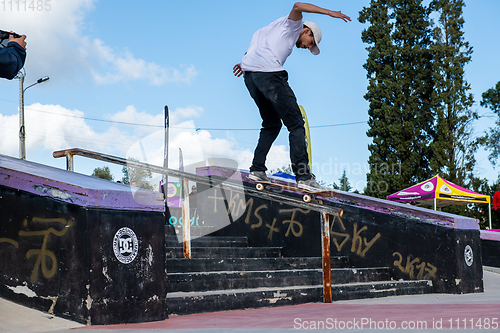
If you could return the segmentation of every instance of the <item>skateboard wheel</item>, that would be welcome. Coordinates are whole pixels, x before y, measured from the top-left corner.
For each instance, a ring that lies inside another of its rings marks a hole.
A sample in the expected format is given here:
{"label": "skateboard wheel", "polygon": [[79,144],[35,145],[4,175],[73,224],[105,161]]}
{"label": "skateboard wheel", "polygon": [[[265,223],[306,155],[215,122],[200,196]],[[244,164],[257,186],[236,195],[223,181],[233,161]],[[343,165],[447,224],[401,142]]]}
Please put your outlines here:
{"label": "skateboard wheel", "polygon": [[259,191],[263,191],[264,189],[264,185],[260,183],[256,184],[256,189]]}
{"label": "skateboard wheel", "polygon": [[309,203],[311,200],[312,199],[310,195],[304,195],[303,197],[303,201],[307,203]]}

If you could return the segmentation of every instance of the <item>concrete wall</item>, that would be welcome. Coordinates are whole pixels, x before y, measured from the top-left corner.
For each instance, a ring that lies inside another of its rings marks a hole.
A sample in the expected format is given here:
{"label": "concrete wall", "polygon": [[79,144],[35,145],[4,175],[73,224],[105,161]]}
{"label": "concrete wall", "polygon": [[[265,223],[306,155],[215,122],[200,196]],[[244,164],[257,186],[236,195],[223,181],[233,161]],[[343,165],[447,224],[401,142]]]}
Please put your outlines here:
{"label": "concrete wall", "polygon": [[[338,195],[330,200],[324,200],[324,204],[344,209],[344,215],[340,218],[336,217],[330,222],[331,256],[348,256],[353,267],[373,267],[380,266],[389,267],[393,279],[432,279],[435,292],[454,293],[483,292],[481,252],[481,242],[478,224],[475,220],[421,208],[339,191]],[[282,246],[284,256],[321,256],[320,221],[318,213],[292,207],[285,204],[263,200],[256,196],[244,195],[240,192],[207,187],[199,184],[198,206],[199,220],[204,222],[204,226],[214,223],[220,223],[220,216],[229,210],[235,218],[228,221],[226,225],[216,225],[212,235],[231,236],[248,236],[250,246]],[[199,168],[198,174],[232,178],[242,182],[249,186],[253,186],[246,178],[246,174],[215,167]]]}
{"label": "concrete wall", "polygon": [[482,254],[483,265],[487,266],[500,267],[500,232],[495,231],[481,230]]}
{"label": "concrete wall", "polygon": [[0,155],[0,274],[0,296],[34,308],[83,323],[106,324],[161,320],[166,318],[166,273],[165,269],[163,196],[147,191],[131,191],[130,187]]}

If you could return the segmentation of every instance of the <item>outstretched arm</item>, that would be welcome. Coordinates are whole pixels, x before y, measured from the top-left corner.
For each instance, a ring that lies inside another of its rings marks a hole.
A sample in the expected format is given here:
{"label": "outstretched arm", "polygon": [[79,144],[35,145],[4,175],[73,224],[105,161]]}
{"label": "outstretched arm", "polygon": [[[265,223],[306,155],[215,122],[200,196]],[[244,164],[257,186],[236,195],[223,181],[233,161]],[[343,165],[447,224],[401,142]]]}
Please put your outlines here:
{"label": "outstretched arm", "polygon": [[298,2],[294,4],[294,5],[288,17],[293,21],[297,21],[302,20],[302,12],[309,13],[315,13],[330,16],[334,18],[340,18],[346,22],[351,21],[350,17],[346,15],[341,13],[341,11],[334,11],[319,7],[312,4],[306,3],[302,3]]}

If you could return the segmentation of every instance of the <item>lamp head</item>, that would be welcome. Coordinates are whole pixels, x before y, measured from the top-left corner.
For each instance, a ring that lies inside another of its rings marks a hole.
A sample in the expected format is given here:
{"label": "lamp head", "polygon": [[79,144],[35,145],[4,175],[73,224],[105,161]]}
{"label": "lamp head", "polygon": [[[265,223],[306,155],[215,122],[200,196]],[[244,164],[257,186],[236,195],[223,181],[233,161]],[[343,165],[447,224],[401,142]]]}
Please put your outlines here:
{"label": "lamp head", "polygon": [[37,83],[41,83],[49,80],[50,78],[47,76],[44,77],[37,80]]}

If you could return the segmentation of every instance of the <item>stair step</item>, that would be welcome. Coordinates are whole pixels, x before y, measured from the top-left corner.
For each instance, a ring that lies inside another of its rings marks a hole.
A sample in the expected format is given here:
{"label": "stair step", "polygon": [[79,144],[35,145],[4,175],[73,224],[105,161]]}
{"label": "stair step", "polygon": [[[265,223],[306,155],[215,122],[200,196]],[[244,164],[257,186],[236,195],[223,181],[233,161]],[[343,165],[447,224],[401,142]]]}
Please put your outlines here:
{"label": "stair step", "polygon": [[[191,258],[236,258],[259,257],[281,257],[281,247],[191,247]],[[183,249],[180,247],[166,247],[166,258],[183,258]]]}
{"label": "stair step", "polygon": [[432,281],[424,280],[408,280],[406,281],[367,282],[358,283],[352,284],[332,285],[332,296],[334,300],[348,300],[370,298],[375,298],[392,296],[409,295],[432,293]]}
{"label": "stair step", "polygon": [[[311,302],[322,302],[323,294],[323,285],[311,285],[309,286],[293,286],[273,288],[235,289],[229,290],[198,292],[175,292],[167,294],[168,313],[181,315],[185,314],[254,308],[270,307],[299,304]],[[401,295],[431,293],[431,281],[416,281],[378,282],[332,285],[332,292],[333,300],[369,298]]]}
{"label": "stair step", "polygon": [[[278,270],[256,271],[228,271],[184,273],[168,273],[168,292],[188,291],[201,291],[220,290],[241,288],[248,289],[248,288],[294,286],[321,285],[323,280],[322,271],[319,267],[318,269],[298,269]],[[331,269],[331,284],[339,284],[351,282],[384,281],[389,279],[389,272],[388,268],[366,268],[362,269]]]}
{"label": "stair step", "polygon": [[[248,247],[248,241],[247,237],[199,237],[191,240],[191,246],[194,247]],[[183,247],[182,237],[172,236],[165,236],[166,243],[166,247]]]}
{"label": "stair step", "polygon": [[[208,272],[223,271],[267,271],[287,269],[318,269],[322,268],[322,258],[316,257],[276,257],[272,258],[194,258],[190,259],[178,258],[167,258],[167,274],[176,273]],[[347,257],[331,257],[331,268],[344,268],[349,267],[349,261]]]}

